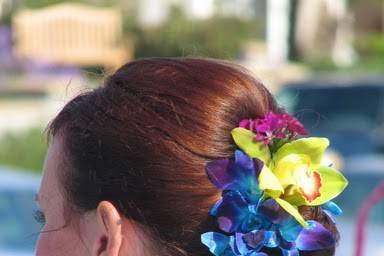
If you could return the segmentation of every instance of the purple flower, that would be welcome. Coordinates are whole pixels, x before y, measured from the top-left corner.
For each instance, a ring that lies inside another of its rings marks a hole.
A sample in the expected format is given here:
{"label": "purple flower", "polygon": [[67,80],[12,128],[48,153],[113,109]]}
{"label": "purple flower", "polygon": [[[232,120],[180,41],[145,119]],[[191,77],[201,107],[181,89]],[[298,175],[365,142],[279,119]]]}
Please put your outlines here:
{"label": "purple flower", "polygon": [[306,135],[308,134],[302,123],[300,123],[297,119],[290,115],[286,113],[285,113],[281,115],[281,117],[286,125],[289,132],[296,135]]}
{"label": "purple flower", "polygon": [[307,132],[304,127],[297,119],[290,115],[286,113],[278,114],[279,113],[268,112],[263,118],[259,119],[245,119],[240,121],[239,126],[240,127],[250,130],[256,133],[256,140],[261,141],[266,145],[272,144],[274,141],[274,139],[285,140],[283,139],[291,140],[295,139],[299,135],[307,135]]}

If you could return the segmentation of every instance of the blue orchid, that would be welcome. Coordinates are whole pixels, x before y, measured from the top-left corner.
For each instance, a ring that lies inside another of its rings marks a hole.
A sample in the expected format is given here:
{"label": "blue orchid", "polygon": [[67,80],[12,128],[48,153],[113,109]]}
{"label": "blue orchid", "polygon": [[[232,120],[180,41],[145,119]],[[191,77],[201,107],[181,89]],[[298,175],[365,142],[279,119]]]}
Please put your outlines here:
{"label": "blue orchid", "polygon": [[[268,256],[260,250],[264,248],[280,248],[284,256],[299,256],[299,250],[313,250],[322,249],[334,246],[335,242],[333,235],[318,222],[311,220],[307,221],[307,228],[303,228],[301,224],[287,212],[272,198],[267,199],[258,184],[258,178],[263,167],[263,162],[249,157],[242,150],[235,150],[235,160],[227,159],[210,161],[206,166],[207,175],[213,184],[223,191],[221,199],[211,208],[211,214],[217,218],[219,228],[227,234],[215,232],[208,232],[201,235],[201,242],[208,247],[211,253],[218,256]],[[329,202],[321,206],[331,214],[337,215],[339,208],[333,203]]]}
{"label": "blue orchid", "polygon": [[202,234],[201,239],[202,243],[206,245],[213,254],[219,256],[250,256],[267,256],[267,254],[261,251],[263,247],[274,248],[279,248],[282,252],[282,256],[298,256],[300,251],[310,251],[324,249],[333,247],[336,244],[332,233],[325,228],[318,222],[311,220],[307,220],[308,227],[304,228],[290,216],[286,217],[288,218],[279,223],[272,224],[272,230],[254,230],[245,234],[236,232],[234,235],[229,236],[216,232],[209,232]]}
{"label": "blue orchid", "polygon": [[245,153],[240,150],[235,150],[235,160],[226,159],[210,161],[206,166],[207,175],[215,186],[223,191],[222,199],[215,204],[211,210],[211,215],[217,217],[220,229],[228,233],[236,231],[247,232],[256,227],[260,222],[255,214],[259,204],[262,199],[263,193],[259,188],[257,180],[259,174],[263,166],[262,161],[249,158]]}
{"label": "blue orchid", "polygon": [[235,159],[225,159],[215,160],[207,163],[206,168],[207,175],[212,183],[219,189],[224,191],[227,190],[238,191],[244,198],[249,203],[257,204],[263,193],[260,189],[258,183],[258,177],[263,167],[264,163],[260,160],[255,158],[253,159],[240,150],[235,150]]}

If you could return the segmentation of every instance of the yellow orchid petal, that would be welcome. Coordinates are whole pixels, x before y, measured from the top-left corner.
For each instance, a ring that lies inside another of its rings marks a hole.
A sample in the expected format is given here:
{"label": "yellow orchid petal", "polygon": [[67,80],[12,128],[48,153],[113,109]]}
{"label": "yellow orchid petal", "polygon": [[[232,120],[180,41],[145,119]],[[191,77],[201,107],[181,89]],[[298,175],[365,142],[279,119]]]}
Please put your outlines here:
{"label": "yellow orchid petal", "polygon": [[308,226],[308,224],[298,210],[298,208],[292,205],[286,201],[282,199],[278,198],[275,198],[276,202],[287,212],[291,215],[305,228],[309,227]]}
{"label": "yellow orchid petal", "polygon": [[298,187],[293,185],[291,185],[286,188],[284,194],[279,198],[281,198],[286,201],[295,206],[297,206],[308,205],[308,201],[306,199],[303,195]]}
{"label": "yellow orchid petal", "polygon": [[231,134],[237,146],[246,153],[252,158],[257,158],[261,160],[266,164],[268,164],[271,158],[270,153],[268,146],[263,144],[262,142],[256,141],[255,136],[256,138],[256,134],[251,131],[244,128],[237,127],[237,128],[232,129]]}
{"label": "yellow orchid petal", "polygon": [[296,154],[289,154],[276,163],[276,167],[272,170],[273,172],[279,180],[283,187],[285,188],[290,185],[297,185],[298,179],[298,175],[301,175],[302,173],[310,168],[310,158],[306,155],[300,154],[302,155]]}
{"label": "yellow orchid petal", "polygon": [[348,182],[341,172],[337,171],[337,170],[330,167],[321,166],[316,170],[320,175],[322,184],[320,188],[320,196],[318,197],[308,204],[312,206],[321,205],[331,200],[336,197],[345,189],[348,184]]}
{"label": "yellow orchid petal", "polygon": [[290,154],[301,154],[308,155],[311,160],[311,164],[320,164],[323,154],[326,149],[329,145],[329,141],[327,138],[311,137],[306,138],[302,138],[285,144],[276,152],[275,161],[278,162],[283,158]]}
{"label": "yellow orchid petal", "polygon": [[259,178],[259,188],[264,191],[265,191],[265,193],[273,198],[276,198],[280,196],[284,191],[284,189],[279,180],[266,165],[264,165],[260,173]]}

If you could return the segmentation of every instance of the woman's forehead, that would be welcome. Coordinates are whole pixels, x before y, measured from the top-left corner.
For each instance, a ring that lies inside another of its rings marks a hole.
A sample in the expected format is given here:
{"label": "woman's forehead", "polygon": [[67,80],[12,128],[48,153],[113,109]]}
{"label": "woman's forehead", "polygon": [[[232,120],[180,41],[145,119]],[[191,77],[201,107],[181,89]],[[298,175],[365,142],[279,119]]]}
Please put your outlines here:
{"label": "woman's forehead", "polygon": [[56,202],[61,193],[58,192],[61,190],[61,185],[59,181],[59,168],[61,160],[62,152],[62,141],[60,137],[54,136],[50,144],[46,157],[44,164],[41,184],[39,192],[37,196],[40,204],[50,204],[50,202]]}

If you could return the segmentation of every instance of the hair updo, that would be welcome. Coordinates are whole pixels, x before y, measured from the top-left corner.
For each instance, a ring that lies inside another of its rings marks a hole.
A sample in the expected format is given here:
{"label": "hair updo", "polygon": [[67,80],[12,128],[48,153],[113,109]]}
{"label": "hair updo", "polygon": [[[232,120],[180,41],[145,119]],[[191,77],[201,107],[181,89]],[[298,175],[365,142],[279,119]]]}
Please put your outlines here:
{"label": "hair updo", "polygon": [[[156,255],[210,255],[207,249],[200,241],[200,235],[217,227],[214,219],[209,216],[209,210],[220,196],[219,192],[210,182],[205,172],[205,164],[214,159],[232,157],[236,146],[231,137],[231,130],[238,125],[240,120],[247,118],[260,118],[270,111],[276,112],[280,110],[270,92],[257,80],[244,70],[232,64],[211,60],[187,58],[151,58],[130,62],[105,79],[104,85],[91,91],[83,93],[69,102],[51,123],[49,127],[50,134],[54,136],[59,133],[64,137],[65,161],[61,178],[66,197],[72,208],[80,213],[94,210],[102,200],[108,200],[125,216],[142,224],[150,230],[151,243],[156,243]],[[336,227],[318,207],[302,207],[301,211],[306,218],[317,220],[338,236]],[[318,252],[307,252],[300,255],[333,255],[335,249]],[[269,251],[270,255],[280,255],[279,250]]]}

